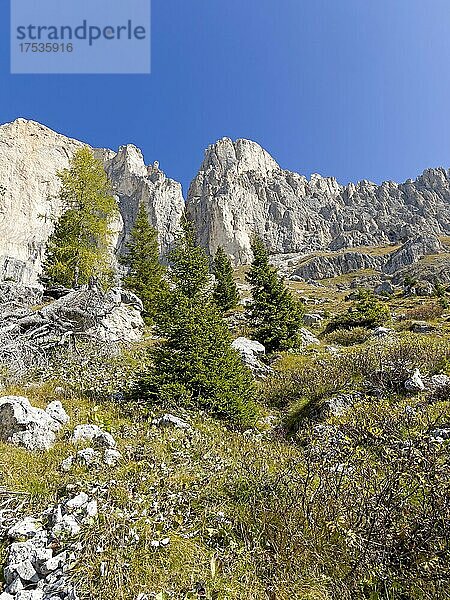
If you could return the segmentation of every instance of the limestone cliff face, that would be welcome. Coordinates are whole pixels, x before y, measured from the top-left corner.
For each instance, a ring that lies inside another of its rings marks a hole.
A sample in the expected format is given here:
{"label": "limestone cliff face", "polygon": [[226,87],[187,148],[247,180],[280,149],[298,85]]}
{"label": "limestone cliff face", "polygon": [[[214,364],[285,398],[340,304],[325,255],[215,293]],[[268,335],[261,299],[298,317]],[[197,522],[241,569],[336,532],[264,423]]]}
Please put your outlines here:
{"label": "limestone cliff face", "polygon": [[135,221],[140,202],[146,207],[151,224],[158,230],[161,255],[165,254],[173,241],[179,225],[184,208],[184,203],[181,184],[167,177],[159,168],[158,163],[150,166],[145,165],[141,150],[132,145],[121,146],[117,153],[107,150],[98,150],[94,152],[103,162],[106,171],[113,185],[113,191],[117,195],[124,226],[118,242],[118,250],[122,251]]}
{"label": "limestone cliff face", "polygon": [[44,244],[52,229],[51,214],[60,214],[61,209],[57,196],[60,184],[55,172],[68,166],[70,157],[82,144],[78,141],[67,138],[39,124],[21,119],[0,127],[0,227],[0,279],[10,278],[27,283],[34,283],[43,257]]}
{"label": "limestone cliff face", "polygon": [[207,149],[204,161],[197,176],[190,186],[187,205],[188,212],[197,225],[201,242],[212,254],[220,244],[238,265],[251,261],[250,241],[252,234],[256,233],[262,236],[272,253],[309,253],[318,250],[336,250],[361,246],[385,244],[404,241],[422,234],[450,235],[450,171],[440,168],[427,170],[414,181],[410,180],[402,184],[387,181],[379,185],[367,181],[341,186],[335,179],[312,175],[309,180],[304,176],[281,169],[269,154],[256,143],[246,140],[232,140],[224,138]]}
{"label": "limestone cliff face", "polygon": [[[52,218],[60,216],[62,208],[58,198],[60,183],[56,175],[58,171],[69,166],[70,157],[83,143],[57,133],[38,123],[21,119],[0,127],[0,279],[12,279],[28,284],[36,283],[44,254],[46,241],[52,230]],[[156,166],[146,167],[141,152],[132,145],[120,147],[117,153],[110,150],[95,150],[95,154],[102,160],[106,170],[111,179],[122,217],[115,225],[117,250],[122,250],[135,218],[139,201],[143,201],[148,211],[151,222],[159,230],[161,248],[163,253],[172,240],[184,207],[181,185],[167,178]]]}

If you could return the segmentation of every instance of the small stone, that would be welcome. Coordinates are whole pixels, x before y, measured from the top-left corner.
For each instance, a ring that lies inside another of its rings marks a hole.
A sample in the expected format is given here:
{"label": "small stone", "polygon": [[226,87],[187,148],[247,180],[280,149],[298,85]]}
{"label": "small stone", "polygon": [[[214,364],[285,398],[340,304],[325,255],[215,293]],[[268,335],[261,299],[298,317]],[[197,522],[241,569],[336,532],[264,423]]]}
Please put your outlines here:
{"label": "small stone", "polygon": [[14,565],[34,557],[33,546],[28,542],[17,542],[10,545],[8,552],[8,561],[10,565]]}
{"label": "small stone", "polygon": [[320,325],[323,320],[322,316],[316,313],[305,313],[303,316],[303,320],[306,325],[309,326]]}
{"label": "small stone", "polygon": [[60,401],[51,401],[46,408],[46,413],[52,417],[55,420],[61,424],[64,425],[68,423],[70,419],[63,407]]}
{"label": "small stone", "polygon": [[24,589],[24,585],[19,576],[6,588],[6,592],[14,595],[19,593],[20,591]]}
{"label": "small stone", "polygon": [[435,390],[443,388],[450,387],[450,377],[445,374],[437,374],[430,377],[427,381],[427,386]]}
{"label": "small stone", "polygon": [[39,576],[36,572],[32,564],[29,560],[27,560],[14,566],[17,573],[23,582],[28,582],[35,583],[39,580]]}
{"label": "small stone", "polygon": [[432,325],[431,325],[425,321],[421,321],[417,322],[414,322],[411,326],[411,331],[415,333],[420,333],[424,334],[433,333],[436,329],[437,328]]}
{"label": "small stone", "polygon": [[44,592],[41,590],[35,589],[37,590],[22,590],[16,595],[15,600],[43,600],[44,596]]}
{"label": "small stone", "polygon": [[87,503],[86,507],[85,508],[87,516],[93,518],[97,516],[98,512],[98,505],[96,500],[94,499]]}
{"label": "small stone", "polygon": [[88,503],[89,499],[88,495],[84,492],[80,492],[78,495],[66,501],[65,506],[67,509],[71,510],[80,508]]}
{"label": "small stone", "polygon": [[425,388],[419,369],[415,369],[411,377],[405,381],[404,386],[406,390],[412,392],[416,392],[423,391]]}
{"label": "small stone", "polygon": [[339,349],[337,347],[333,346],[327,346],[326,349],[329,354],[333,356],[338,356],[340,353]]}
{"label": "small stone", "polygon": [[71,515],[64,515],[60,521],[56,523],[52,530],[53,535],[56,537],[63,535],[70,535],[75,536],[80,532],[81,528],[74,517]]}
{"label": "small stone", "polygon": [[445,441],[450,439],[450,428],[437,428],[430,432],[430,439],[432,442],[439,443],[444,443]]}
{"label": "small stone", "polygon": [[152,423],[157,426],[162,427],[172,426],[179,429],[184,429],[186,430],[191,429],[191,426],[185,421],[180,418],[168,413],[161,417],[153,420]]}
{"label": "small stone", "polygon": [[27,398],[19,396],[5,396],[0,398],[0,440],[24,447],[29,450],[47,450],[51,448],[55,441],[56,437],[56,432],[60,429],[61,425],[42,409],[33,407]]}
{"label": "small stone", "polygon": [[37,532],[43,530],[42,523],[38,520],[31,517],[27,517],[20,521],[10,528],[7,533],[8,537],[12,539],[31,538],[35,536]]}
{"label": "small stone", "polygon": [[99,426],[88,424],[76,426],[73,435],[73,442],[92,441],[98,446],[103,447],[116,448],[116,442],[110,433],[103,431]]}
{"label": "small stone", "polygon": [[76,457],[76,459],[80,461],[80,462],[84,462],[87,466],[91,465],[97,459],[99,455],[97,451],[96,451],[92,448],[87,448],[77,452]]}
{"label": "small stone", "polygon": [[395,332],[392,329],[380,326],[371,331],[373,332],[370,334],[374,337],[381,338],[386,337],[390,335]]}
{"label": "small stone", "polygon": [[48,575],[53,572],[62,567],[65,563],[67,559],[67,552],[63,552],[51,558],[44,563],[41,568],[41,573],[44,575]]}
{"label": "small stone", "polygon": [[17,576],[17,572],[15,568],[17,566],[14,564],[9,564],[4,568],[3,575],[6,584],[10,584],[15,580]]}
{"label": "small stone", "polygon": [[304,328],[300,328],[299,332],[302,346],[316,345],[320,345],[320,340],[309,331],[308,329]]}
{"label": "small stone", "polygon": [[81,492],[66,502],[66,508],[71,509],[75,509],[80,508],[89,502],[89,497],[85,492]]}
{"label": "small stone", "polygon": [[72,468],[74,463],[75,457],[73,456],[69,456],[69,457],[63,460],[60,466],[61,470],[65,472],[69,472]]}
{"label": "small stone", "polygon": [[103,458],[104,463],[108,466],[111,467],[115,466],[120,460],[122,458],[122,454],[118,451],[117,450],[109,448],[105,450]]}

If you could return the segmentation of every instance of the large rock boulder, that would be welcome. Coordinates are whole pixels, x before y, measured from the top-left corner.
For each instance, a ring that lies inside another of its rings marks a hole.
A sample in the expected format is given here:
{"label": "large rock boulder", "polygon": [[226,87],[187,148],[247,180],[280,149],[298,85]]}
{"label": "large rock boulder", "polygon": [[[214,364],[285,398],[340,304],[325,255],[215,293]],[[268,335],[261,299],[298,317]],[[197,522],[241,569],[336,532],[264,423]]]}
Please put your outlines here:
{"label": "large rock boulder", "polygon": [[25,318],[19,318],[15,322],[11,316],[10,322],[14,324],[14,331],[19,335],[50,343],[54,340],[60,340],[64,336],[70,335],[110,342],[131,342],[139,340],[142,334],[144,324],[141,315],[142,303],[138,297],[129,292],[125,292],[118,288],[114,288],[106,293],[97,288],[84,287],[76,290],[70,290],[67,294],[36,311],[30,312]]}
{"label": "large rock boulder", "polygon": [[52,403],[44,410],[32,406],[27,398],[19,396],[5,396],[0,398],[0,440],[24,447],[30,450],[48,450],[55,442],[56,434],[69,419],[63,408]]}

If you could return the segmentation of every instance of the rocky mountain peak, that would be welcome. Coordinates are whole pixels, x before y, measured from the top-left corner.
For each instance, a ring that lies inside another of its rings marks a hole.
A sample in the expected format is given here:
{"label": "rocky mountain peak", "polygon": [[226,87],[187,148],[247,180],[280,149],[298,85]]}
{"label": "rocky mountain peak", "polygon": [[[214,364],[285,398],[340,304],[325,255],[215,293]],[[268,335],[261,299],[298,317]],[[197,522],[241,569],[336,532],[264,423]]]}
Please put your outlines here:
{"label": "rocky mountain peak", "polygon": [[233,142],[230,138],[225,137],[208,147],[205,153],[205,158],[201,167],[200,171],[208,172],[214,170],[224,175],[235,176],[241,175],[250,171],[254,171],[267,174],[275,170],[280,170],[279,166],[273,158],[260,145],[253,141],[245,139],[239,139]]}
{"label": "rocky mountain peak", "polygon": [[335,178],[313,174],[309,180],[302,175],[281,169],[271,156],[255,142],[225,138],[207,149],[205,159],[189,190],[186,209],[197,226],[201,243],[213,254],[220,244],[238,265],[251,261],[250,241],[254,234],[261,235],[272,254],[300,253],[305,255],[320,250],[336,250],[361,246],[373,246],[404,242],[421,234],[440,236],[450,235],[450,171],[440,168],[427,170],[415,181],[409,180],[403,184],[388,181],[379,185],[368,180],[341,186]]}

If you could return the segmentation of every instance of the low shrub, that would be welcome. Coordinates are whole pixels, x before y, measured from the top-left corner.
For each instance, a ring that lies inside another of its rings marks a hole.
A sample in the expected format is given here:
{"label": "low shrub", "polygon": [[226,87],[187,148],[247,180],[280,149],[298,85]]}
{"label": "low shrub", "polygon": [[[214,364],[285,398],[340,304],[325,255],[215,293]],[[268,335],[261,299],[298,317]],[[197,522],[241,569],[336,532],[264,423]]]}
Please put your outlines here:
{"label": "low shrub", "polygon": [[[230,483],[230,492],[236,505],[235,529],[253,554],[257,574],[273,591],[272,598],[284,598],[285,589],[292,589],[292,598],[341,598],[345,600],[433,600],[450,597],[450,489],[448,445],[430,444],[427,431],[431,415],[407,417],[403,409],[394,412],[387,404],[380,410],[362,408],[341,432],[332,426],[320,433],[309,430],[303,461],[293,458],[271,472],[264,462],[251,458],[239,480]],[[314,579],[321,582],[313,596],[307,595],[307,584]]]}
{"label": "low shrub", "polygon": [[438,303],[434,302],[431,302],[415,307],[406,311],[405,318],[409,320],[421,320],[430,321],[441,317],[444,312],[444,308]]}
{"label": "low shrub", "polygon": [[333,345],[350,346],[363,343],[370,338],[370,331],[363,327],[355,327],[350,329],[337,329],[323,336],[323,340],[325,343]]}
{"label": "low shrub", "polygon": [[366,290],[359,290],[357,297],[346,313],[339,315],[329,322],[327,326],[326,332],[332,332],[338,329],[350,329],[356,327],[370,328],[383,325],[390,321],[391,316],[388,305],[376,298],[373,292]]}
{"label": "low shrub", "polygon": [[363,345],[345,349],[339,356],[327,355],[291,358],[279,361],[276,373],[262,384],[262,393],[267,403],[278,408],[285,408],[296,402],[315,402],[337,393],[360,390],[378,395],[404,392],[404,383],[414,368],[419,368],[423,374],[433,374],[443,371],[450,358],[450,345],[447,338],[435,336],[424,337],[409,333],[386,341],[374,340]]}

